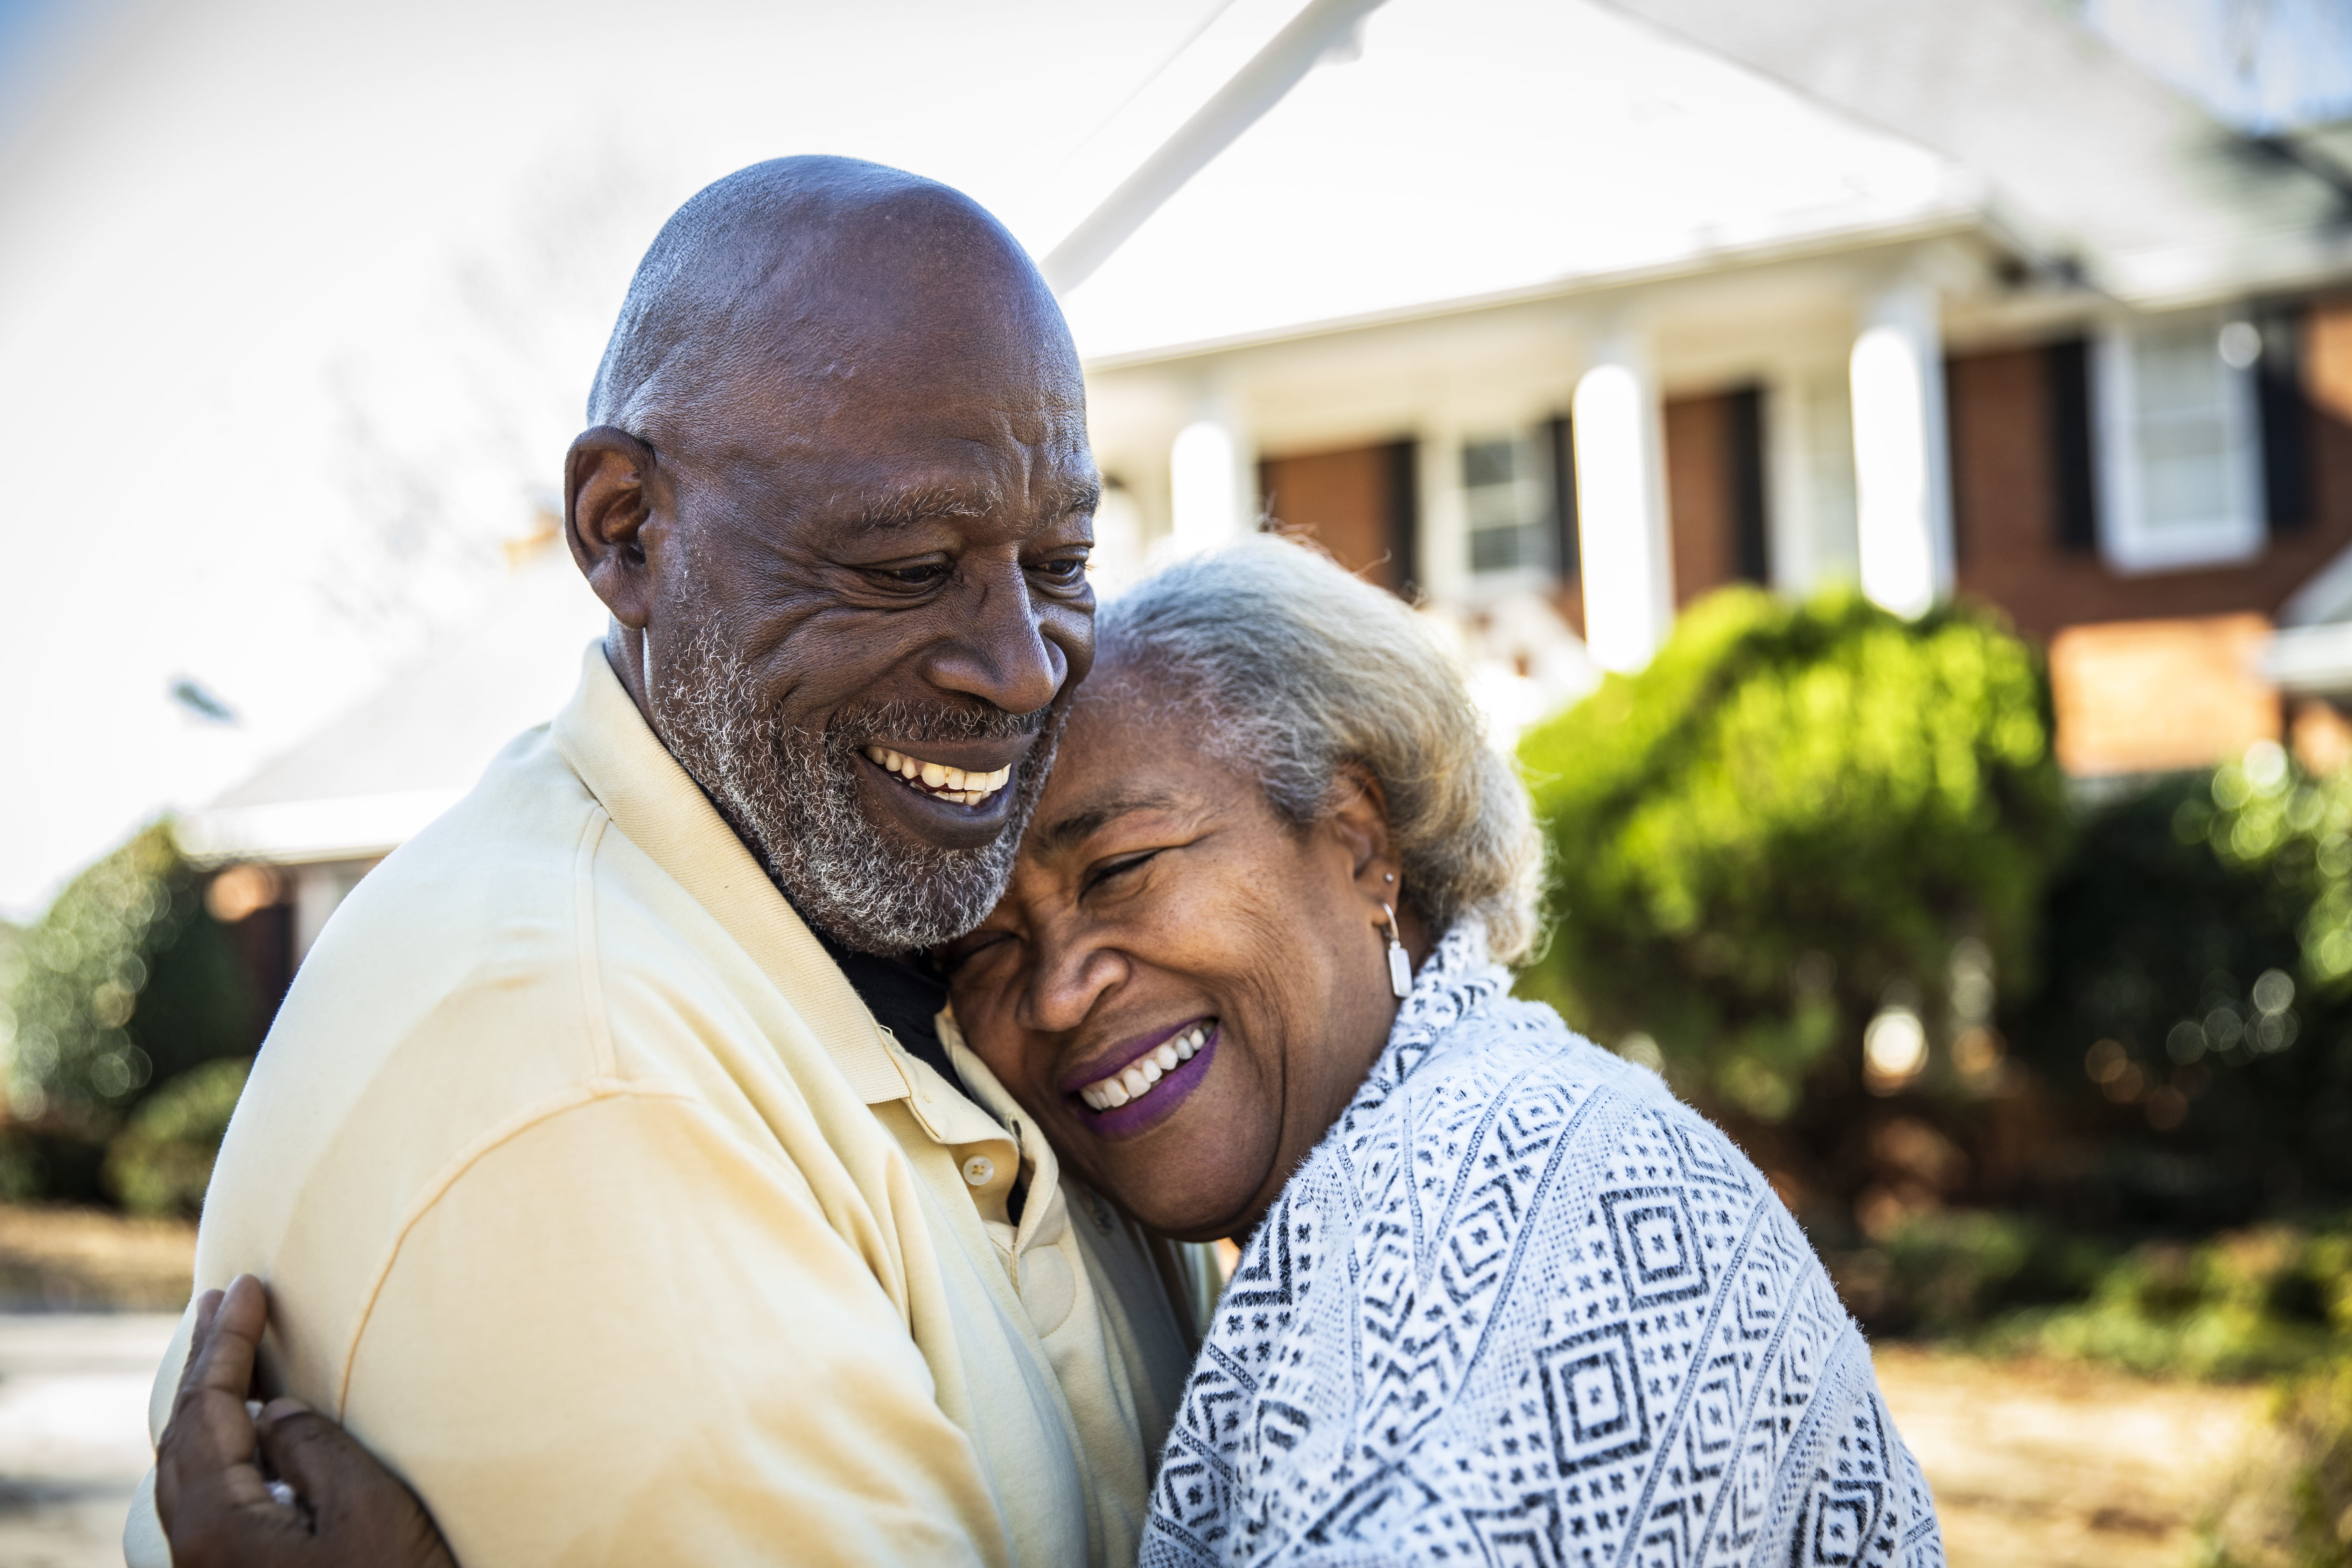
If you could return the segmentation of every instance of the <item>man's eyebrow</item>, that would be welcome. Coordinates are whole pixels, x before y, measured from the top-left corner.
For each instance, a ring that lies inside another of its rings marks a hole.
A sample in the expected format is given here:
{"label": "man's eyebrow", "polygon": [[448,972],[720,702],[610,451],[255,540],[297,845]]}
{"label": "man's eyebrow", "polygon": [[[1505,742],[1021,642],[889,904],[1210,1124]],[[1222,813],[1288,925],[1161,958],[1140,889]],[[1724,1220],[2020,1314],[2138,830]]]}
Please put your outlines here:
{"label": "man's eyebrow", "polygon": [[1040,851],[1052,852],[1070,847],[1117,818],[1138,812],[1172,809],[1179,804],[1174,797],[1161,793],[1118,795],[1089,805],[1031,832],[1028,841]]}
{"label": "man's eyebrow", "polygon": [[909,527],[940,518],[982,517],[999,508],[1001,499],[992,492],[961,486],[920,486],[862,502],[848,525],[863,531]]}
{"label": "man's eyebrow", "polygon": [[[993,489],[958,485],[919,486],[860,503],[847,523],[860,531],[904,528],[943,518],[984,517],[1003,508],[1004,499]],[[1066,516],[1097,509],[1102,489],[1097,481],[1055,485],[1047,492],[1048,506],[1055,516]]]}

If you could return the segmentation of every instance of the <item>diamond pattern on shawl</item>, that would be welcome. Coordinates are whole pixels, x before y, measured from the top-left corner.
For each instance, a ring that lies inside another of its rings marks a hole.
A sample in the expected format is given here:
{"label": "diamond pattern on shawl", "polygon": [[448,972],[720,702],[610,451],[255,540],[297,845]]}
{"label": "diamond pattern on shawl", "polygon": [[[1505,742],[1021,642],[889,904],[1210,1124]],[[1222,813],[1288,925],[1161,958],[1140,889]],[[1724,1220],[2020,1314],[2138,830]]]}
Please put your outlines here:
{"label": "diamond pattern on shawl", "polygon": [[1345,1113],[1291,1181],[1246,1249],[1183,1401],[1153,1493],[1143,1563],[1521,1563],[1573,1568],[1704,1568],[1768,1563],[1940,1568],[1932,1500],[1876,1394],[1865,1349],[1802,1236],[1745,1156],[1650,1075],[1577,1038],[1549,1010],[1515,1001],[1474,925],[1451,931],[1419,976],[1381,1054]]}

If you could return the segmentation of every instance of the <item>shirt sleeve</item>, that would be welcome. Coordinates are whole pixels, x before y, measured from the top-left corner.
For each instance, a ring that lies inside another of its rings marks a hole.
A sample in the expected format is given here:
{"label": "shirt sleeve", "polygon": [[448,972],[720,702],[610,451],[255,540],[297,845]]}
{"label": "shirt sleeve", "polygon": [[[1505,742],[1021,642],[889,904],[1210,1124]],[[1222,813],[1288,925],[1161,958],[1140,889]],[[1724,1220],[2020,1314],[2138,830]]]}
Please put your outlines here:
{"label": "shirt sleeve", "polygon": [[619,1092],[551,1115],[482,1154],[406,1229],[352,1352],[341,1412],[348,1426],[418,1489],[466,1568],[602,1563],[992,1563],[1010,1560],[1005,1531],[969,1436],[945,1415],[902,1312],[788,1163],[747,1148],[695,1100]]}

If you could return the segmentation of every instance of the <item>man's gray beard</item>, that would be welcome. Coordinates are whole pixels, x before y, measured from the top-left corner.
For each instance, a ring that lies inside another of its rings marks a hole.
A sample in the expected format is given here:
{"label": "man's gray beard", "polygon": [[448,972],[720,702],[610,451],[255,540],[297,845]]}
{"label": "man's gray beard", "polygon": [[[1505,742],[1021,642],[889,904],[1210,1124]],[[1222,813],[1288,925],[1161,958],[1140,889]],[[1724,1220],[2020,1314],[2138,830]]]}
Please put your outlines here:
{"label": "man's gray beard", "polygon": [[[786,724],[764,705],[739,657],[699,638],[661,668],[663,738],[677,760],[710,796],[803,918],[848,948],[894,955],[933,946],[971,930],[995,906],[1010,879],[1020,840],[1050,767],[1060,728],[1060,712],[1018,717],[1000,710],[893,703],[838,710],[820,733]],[[1044,731],[1016,770],[1014,804],[1003,834],[972,850],[904,844],[886,836],[859,805],[861,754],[866,743],[1017,737]]]}

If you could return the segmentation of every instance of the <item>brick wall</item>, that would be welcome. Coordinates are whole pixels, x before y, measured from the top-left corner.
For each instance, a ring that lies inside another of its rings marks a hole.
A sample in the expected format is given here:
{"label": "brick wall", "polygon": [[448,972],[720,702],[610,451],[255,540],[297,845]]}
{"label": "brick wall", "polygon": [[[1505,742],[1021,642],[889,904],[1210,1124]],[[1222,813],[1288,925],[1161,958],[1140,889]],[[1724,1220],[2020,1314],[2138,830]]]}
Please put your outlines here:
{"label": "brick wall", "polygon": [[1666,400],[1663,416],[1674,597],[1677,610],[1737,578],[1727,469],[1726,396],[1710,395]]}
{"label": "brick wall", "polygon": [[1260,494],[1272,520],[1283,529],[1309,535],[1349,569],[1392,592],[1401,591],[1412,574],[1412,468],[1395,443],[1268,459],[1259,464]]}
{"label": "brick wall", "polygon": [[1764,580],[1760,408],[1753,389],[1665,401],[1663,410],[1674,596],[1678,609],[1729,583]]}
{"label": "brick wall", "polygon": [[2273,534],[2262,558],[2242,565],[2124,577],[2108,570],[2095,550],[2067,550],[2058,543],[2055,458],[2044,352],[2040,347],[1953,357],[1948,363],[1958,589],[2005,609],[2022,633],[2044,642],[2063,627],[2086,623],[2271,613],[2352,541],[2352,300],[2313,309],[2304,329],[2305,387],[2311,399],[2311,513],[2290,531]]}

